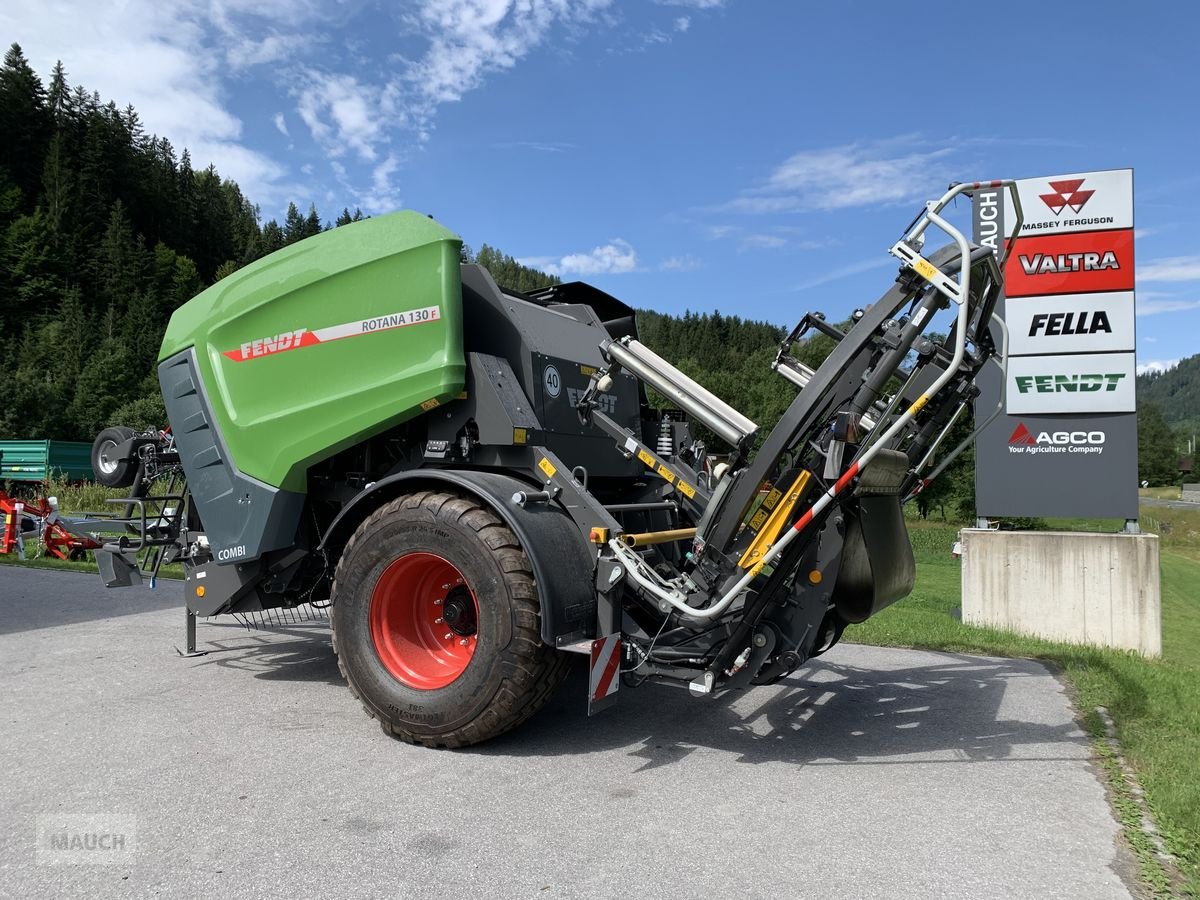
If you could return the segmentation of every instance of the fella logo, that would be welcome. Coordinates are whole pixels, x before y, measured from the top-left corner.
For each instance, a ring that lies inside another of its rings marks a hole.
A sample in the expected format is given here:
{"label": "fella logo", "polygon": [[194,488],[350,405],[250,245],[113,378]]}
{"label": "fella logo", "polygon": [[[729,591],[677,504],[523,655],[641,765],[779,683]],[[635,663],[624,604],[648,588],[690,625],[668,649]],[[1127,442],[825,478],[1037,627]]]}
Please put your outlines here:
{"label": "fella logo", "polygon": [[1049,182],[1050,193],[1038,195],[1055,216],[1060,216],[1064,209],[1071,209],[1074,213],[1079,214],[1095,192],[1094,190],[1082,190],[1085,179],[1072,179]]}
{"label": "fella logo", "polygon": [[1079,335],[1089,335],[1098,333],[1111,334],[1113,330],[1105,310],[1058,313],[1036,313],[1032,318],[1028,336],[1033,337],[1041,335],[1054,336]]}

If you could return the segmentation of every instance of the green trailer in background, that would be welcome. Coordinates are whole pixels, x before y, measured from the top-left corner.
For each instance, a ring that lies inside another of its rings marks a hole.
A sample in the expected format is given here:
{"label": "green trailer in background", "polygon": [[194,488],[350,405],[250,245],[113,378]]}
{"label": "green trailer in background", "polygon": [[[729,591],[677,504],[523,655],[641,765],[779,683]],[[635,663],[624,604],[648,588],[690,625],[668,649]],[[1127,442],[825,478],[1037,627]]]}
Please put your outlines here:
{"label": "green trailer in background", "polygon": [[45,482],[52,476],[73,482],[95,480],[91,462],[91,443],[83,442],[36,440],[10,440],[0,442],[0,482]]}

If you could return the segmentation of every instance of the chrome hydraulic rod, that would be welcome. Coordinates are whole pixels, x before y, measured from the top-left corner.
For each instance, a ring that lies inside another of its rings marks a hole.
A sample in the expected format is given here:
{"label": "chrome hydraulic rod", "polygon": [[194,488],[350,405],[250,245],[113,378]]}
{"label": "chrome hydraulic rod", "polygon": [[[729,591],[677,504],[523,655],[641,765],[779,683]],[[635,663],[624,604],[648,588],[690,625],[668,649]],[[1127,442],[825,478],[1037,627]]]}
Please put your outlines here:
{"label": "chrome hydraulic rod", "polygon": [[[841,476],[764,554],[721,598],[708,607],[692,608],[683,600],[677,587],[670,590],[660,588],[640,572],[630,573],[636,581],[658,598],[693,618],[710,619],[720,615],[747,589],[764,567],[771,564],[837,497],[871,461],[880,450],[890,444],[924,407],[956,374],[964,359],[970,309],[970,254],[968,242],[959,230],[937,214],[936,210],[944,207],[947,198],[958,192],[953,189],[939,203],[930,202],[915,230],[919,234],[932,222],[955,241],[960,254],[960,272],[957,284],[945,285],[945,278],[927,262],[901,241],[893,248],[892,252],[947,295],[958,307],[954,353],[949,364],[928,389],[897,418],[880,439],[864,450]],[[617,552],[622,557],[630,551],[622,546]],[[610,541],[615,550],[618,542]]]}

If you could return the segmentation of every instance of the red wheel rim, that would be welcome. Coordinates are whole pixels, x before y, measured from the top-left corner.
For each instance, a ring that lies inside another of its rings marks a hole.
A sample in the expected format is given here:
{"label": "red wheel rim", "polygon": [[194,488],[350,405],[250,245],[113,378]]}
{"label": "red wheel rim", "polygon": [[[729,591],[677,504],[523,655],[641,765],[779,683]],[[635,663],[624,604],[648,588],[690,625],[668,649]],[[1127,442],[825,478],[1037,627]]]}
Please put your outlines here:
{"label": "red wheel rim", "polygon": [[403,684],[419,690],[433,690],[447,686],[461,676],[473,657],[477,642],[478,605],[473,592],[457,567],[433,553],[415,552],[400,556],[384,569],[372,591],[369,610],[369,628],[378,657],[390,674]]}

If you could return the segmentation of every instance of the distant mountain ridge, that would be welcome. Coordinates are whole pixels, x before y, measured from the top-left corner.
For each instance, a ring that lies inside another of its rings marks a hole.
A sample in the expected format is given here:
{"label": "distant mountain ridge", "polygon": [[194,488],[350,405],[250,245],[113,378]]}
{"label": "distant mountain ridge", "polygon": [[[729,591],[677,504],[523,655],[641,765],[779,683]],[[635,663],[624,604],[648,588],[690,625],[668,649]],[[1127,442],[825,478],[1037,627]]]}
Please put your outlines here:
{"label": "distant mountain ridge", "polygon": [[1200,431],[1200,353],[1181,360],[1175,367],[1163,372],[1150,372],[1137,376],[1137,392],[1139,403],[1153,403],[1158,406],[1165,421],[1174,429],[1180,428]]}

